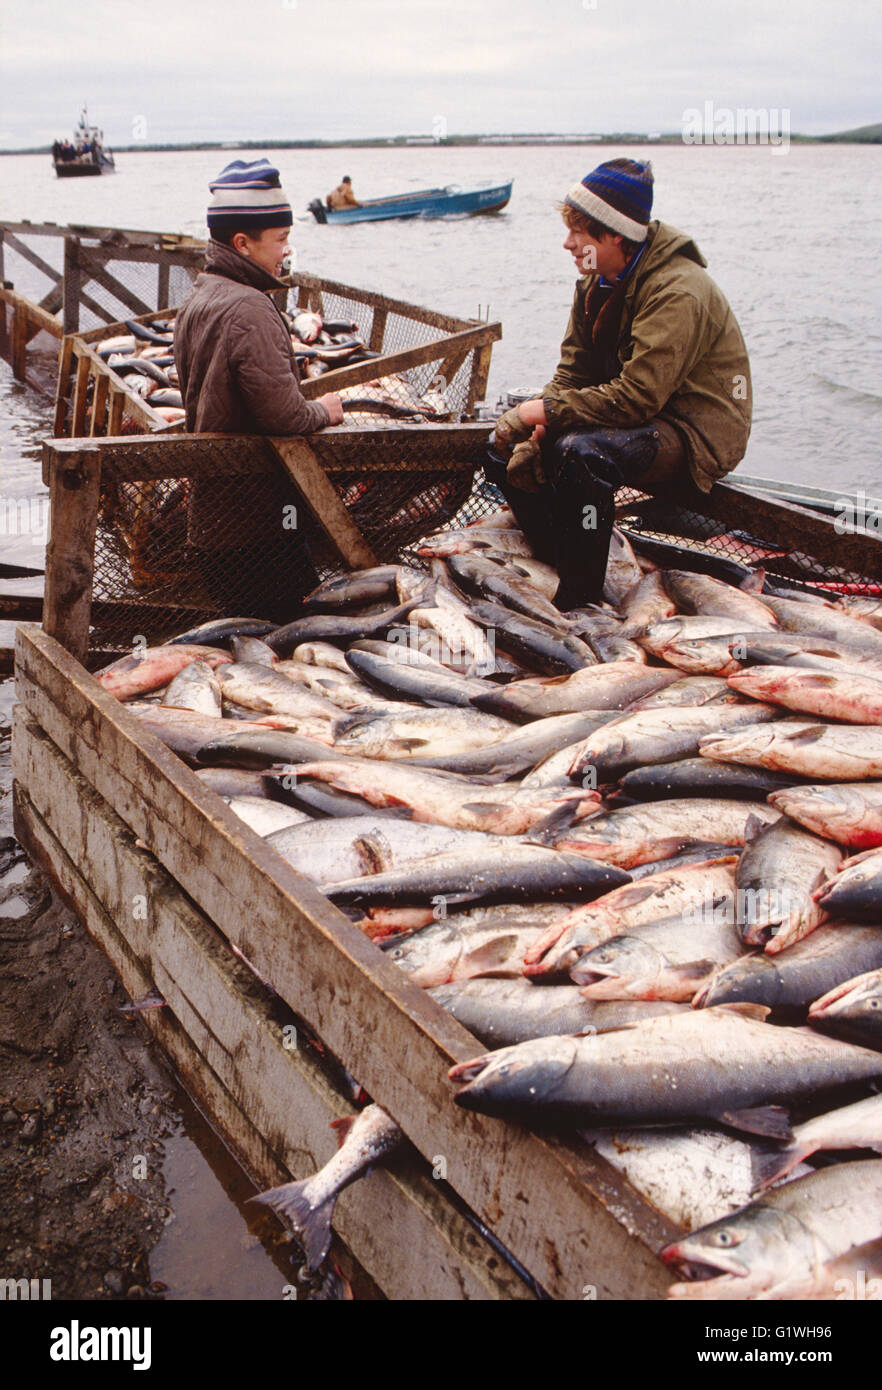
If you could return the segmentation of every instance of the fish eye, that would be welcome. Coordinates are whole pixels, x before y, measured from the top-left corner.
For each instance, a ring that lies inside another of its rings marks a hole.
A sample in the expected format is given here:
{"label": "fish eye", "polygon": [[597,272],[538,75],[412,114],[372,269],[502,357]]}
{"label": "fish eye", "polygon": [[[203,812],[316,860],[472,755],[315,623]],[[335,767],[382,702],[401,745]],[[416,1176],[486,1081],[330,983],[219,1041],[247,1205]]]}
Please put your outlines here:
{"label": "fish eye", "polygon": [[724,1248],[739,1244],[738,1237],[731,1230],[722,1230],[716,1234],[714,1238],[715,1244]]}

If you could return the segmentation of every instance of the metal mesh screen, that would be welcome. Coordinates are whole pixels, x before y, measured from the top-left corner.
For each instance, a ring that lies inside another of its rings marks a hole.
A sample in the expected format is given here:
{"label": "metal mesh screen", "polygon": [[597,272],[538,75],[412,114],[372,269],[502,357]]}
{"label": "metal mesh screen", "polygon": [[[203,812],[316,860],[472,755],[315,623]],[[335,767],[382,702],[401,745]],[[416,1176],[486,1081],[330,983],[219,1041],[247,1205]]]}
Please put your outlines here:
{"label": "metal mesh screen", "polygon": [[[806,552],[785,549],[774,537],[733,527],[703,515],[700,510],[670,502],[626,487],[616,495],[617,524],[628,538],[652,557],[652,542],[680,546],[689,556],[729,560],[751,569],[762,568],[767,575],[798,588],[827,590],[833,595],[853,588],[862,592],[882,591],[882,586],[853,571],[822,562]],[[697,494],[695,507],[700,509],[700,498]],[[659,563],[663,562],[662,552],[658,551]]]}
{"label": "metal mesh screen", "polygon": [[[96,546],[92,646],[124,650],[140,635],[152,642],[217,614],[258,616],[284,622],[297,615],[299,598],[325,576],[345,569],[339,556],[274,459],[242,461],[240,443],[231,441],[224,463],[238,472],[106,485],[103,489]],[[445,463],[425,459],[420,467],[406,443],[410,428],[402,424],[396,448],[372,441],[368,430],[358,452],[360,466],[331,474],[336,490],[381,563],[400,560],[425,567],[415,547],[429,533],[478,521],[505,503],[499,491],[484,478],[478,451],[469,459]],[[755,567],[803,587],[862,583],[862,577],[825,564],[804,553],[786,553],[770,538],[733,530],[692,510],[625,488],[617,495],[618,525],[641,550],[654,541],[679,548],[680,558],[658,556],[659,562],[690,567],[690,555],[720,557]]]}

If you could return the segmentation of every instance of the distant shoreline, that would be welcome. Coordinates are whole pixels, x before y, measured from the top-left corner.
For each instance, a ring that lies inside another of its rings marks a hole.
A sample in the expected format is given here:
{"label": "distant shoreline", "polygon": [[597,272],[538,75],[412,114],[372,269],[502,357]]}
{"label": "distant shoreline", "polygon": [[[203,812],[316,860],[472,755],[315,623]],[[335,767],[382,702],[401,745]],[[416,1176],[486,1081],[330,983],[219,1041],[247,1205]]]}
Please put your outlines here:
{"label": "distant shoreline", "polygon": [[[686,145],[724,147],[751,144],[784,144],[785,140],[775,133],[765,139],[748,141],[742,138],[731,138],[715,141],[709,131],[707,140],[684,140],[682,133],[617,132],[610,134],[589,133],[576,135],[552,134],[476,135],[456,135],[439,138],[431,136],[404,136],[330,140],[326,139],[294,140],[282,139],[153,143],[142,141],[124,145],[114,143],[111,148],[119,153],[148,152],[240,151],[303,149],[465,147],[483,147],[564,146],[588,144],[607,145]],[[786,137],[787,144],[882,144],[882,123],[848,131],[816,136],[793,133]],[[1,155],[24,155],[51,154],[51,143],[39,146],[0,150]]]}

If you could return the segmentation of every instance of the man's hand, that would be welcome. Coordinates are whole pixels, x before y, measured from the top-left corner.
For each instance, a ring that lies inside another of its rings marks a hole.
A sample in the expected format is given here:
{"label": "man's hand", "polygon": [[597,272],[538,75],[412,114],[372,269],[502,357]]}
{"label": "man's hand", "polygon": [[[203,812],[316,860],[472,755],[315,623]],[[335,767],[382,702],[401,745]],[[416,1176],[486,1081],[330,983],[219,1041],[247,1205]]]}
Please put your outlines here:
{"label": "man's hand", "polygon": [[541,446],[538,438],[534,437],[518,444],[513,451],[506,471],[507,481],[520,490],[526,492],[536,492],[547,480],[541,454]]}
{"label": "man's hand", "polygon": [[532,431],[533,426],[526,423],[519,412],[520,408],[516,407],[505,412],[496,422],[493,440],[495,447],[506,456],[517,444],[528,439]]}
{"label": "man's hand", "polygon": [[339,394],[335,393],[328,393],[317,398],[319,403],[325,406],[330,417],[329,424],[333,426],[342,423],[344,418],[342,400]]}

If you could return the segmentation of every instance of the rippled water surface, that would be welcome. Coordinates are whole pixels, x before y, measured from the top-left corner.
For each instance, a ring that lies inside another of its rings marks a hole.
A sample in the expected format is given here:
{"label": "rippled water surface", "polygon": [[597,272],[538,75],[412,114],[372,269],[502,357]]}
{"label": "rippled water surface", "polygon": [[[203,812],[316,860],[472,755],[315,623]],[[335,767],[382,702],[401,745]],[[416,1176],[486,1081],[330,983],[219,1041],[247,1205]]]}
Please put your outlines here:
{"label": "rippled water surface", "polygon": [[[655,214],[694,235],[739,318],[751,356],[755,393],[754,427],[743,471],[801,483],[882,492],[882,293],[880,287],[882,152],[879,147],[794,146],[785,152],[766,147],[655,147],[627,152],[652,159],[656,177]],[[297,211],[350,173],[358,196],[367,197],[422,187],[515,177],[513,198],[503,214],[481,218],[321,227],[310,218],[294,225],[293,237],[299,268],[466,317],[488,310],[503,326],[503,339],[494,349],[490,394],[521,385],[541,386],[553,373],[573,291],[573,277],[555,204],[572,181],[619,148],[616,147],[422,148],[275,152],[283,182]],[[157,229],[203,235],[208,182],[229,155],[216,152],[120,154],[117,174],[99,179],[58,181],[47,157],[20,156],[1,159],[4,218]],[[0,461],[3,496],[40,493],[38,440],[50,427],[49,405],[14,383],[6,365],[0,362]],[[23,542],[23,563],[34,546]],[[17,286],[29,292],[24,271]]]}

